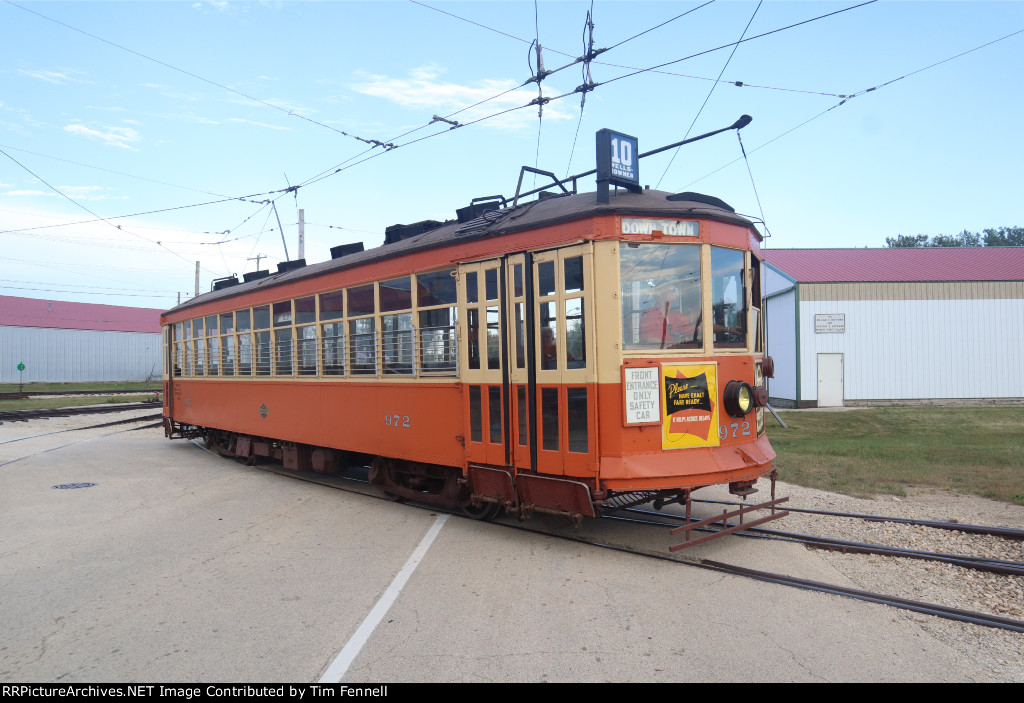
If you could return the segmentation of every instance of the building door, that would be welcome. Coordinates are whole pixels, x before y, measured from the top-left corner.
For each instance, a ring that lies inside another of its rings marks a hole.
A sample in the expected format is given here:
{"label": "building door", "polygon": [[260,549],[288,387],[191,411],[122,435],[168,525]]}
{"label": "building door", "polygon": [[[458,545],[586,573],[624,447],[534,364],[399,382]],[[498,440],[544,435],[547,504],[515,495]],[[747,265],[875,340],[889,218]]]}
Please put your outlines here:
{"label": "building door", "polygon": [[817,403],[818,407],[842,407],[844,403],[844,362],[842,353],[819,353],[817,357],[818,361],[818,388]]}

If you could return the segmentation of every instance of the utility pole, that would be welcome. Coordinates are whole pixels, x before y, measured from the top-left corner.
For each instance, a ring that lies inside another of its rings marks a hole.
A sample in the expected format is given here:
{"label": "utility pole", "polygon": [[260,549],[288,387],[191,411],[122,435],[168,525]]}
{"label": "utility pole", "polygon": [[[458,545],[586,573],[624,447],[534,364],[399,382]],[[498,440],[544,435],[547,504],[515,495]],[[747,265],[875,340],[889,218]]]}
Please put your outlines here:
{"label": "utility pole", "polygon": [[298,259],[305,259],[304,250],[304,209],[299,209],[298,212],[299,217],[298,224],[299,239],[298,240]]}
{"label": "utility pole", "polygon": [[195,279],[195,296],[198,297],[200,292],[199,290],[200,280],[200,262],[196,260]]}
{"label": "utility pole", "polygon": [[266,256],[261,254],[259,254],[255,257],[251,257],[246,260],[254,260],[256,261],[257,271],[261,270],[260,269],[260,261],[262,258],[266,258]]}

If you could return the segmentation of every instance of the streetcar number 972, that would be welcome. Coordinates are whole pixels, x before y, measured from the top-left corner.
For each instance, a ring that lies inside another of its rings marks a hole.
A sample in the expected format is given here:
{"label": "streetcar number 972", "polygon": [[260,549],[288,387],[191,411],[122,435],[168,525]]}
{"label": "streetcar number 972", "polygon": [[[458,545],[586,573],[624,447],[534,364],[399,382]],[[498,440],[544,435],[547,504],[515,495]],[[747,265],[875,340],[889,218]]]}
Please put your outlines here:
{"label": "streetcar number 972", "polygon": [[737,438],[740,436],[750,436],[750,423],[745,421],[741,423],[736,422],[729,425],[722,424],[719,428],[719,437],[721,441],[730,437]]}
{"label": "streetcar number 972", "polygon": [[385,414],[385,425],[389,427],[398,428],[410,428],[410,417],[406,415],[397,415]]}

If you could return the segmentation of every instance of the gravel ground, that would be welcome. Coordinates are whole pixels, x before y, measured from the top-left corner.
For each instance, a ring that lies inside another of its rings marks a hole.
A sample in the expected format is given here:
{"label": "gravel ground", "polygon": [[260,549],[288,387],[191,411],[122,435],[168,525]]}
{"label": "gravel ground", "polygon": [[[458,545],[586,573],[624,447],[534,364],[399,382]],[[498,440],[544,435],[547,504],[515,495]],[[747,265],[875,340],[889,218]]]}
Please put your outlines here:
{"label": "gravel ground", "polygon": [[[857,588],[915,600],[1024,620],[1024,578],[993,574],[935,562],[880,556],[822,552],[823,558],[852,581]],[[1024,529],[1024,507],[935,490],[908,491],[906,499],[887,496],[874,499],[860,499],[781,483],[777,495],[790,497],[792,507],[1007,527]],[[792,513],[777,524],[776,529],[926,551],[977,556],[1024,563],[1024,542],[924,527]],[[917,622],[923,631],[956,648],[965,657],[988,668],[1000,681],[1024,683],[1024,634],[962,623],[894,608],[893,618]]]}

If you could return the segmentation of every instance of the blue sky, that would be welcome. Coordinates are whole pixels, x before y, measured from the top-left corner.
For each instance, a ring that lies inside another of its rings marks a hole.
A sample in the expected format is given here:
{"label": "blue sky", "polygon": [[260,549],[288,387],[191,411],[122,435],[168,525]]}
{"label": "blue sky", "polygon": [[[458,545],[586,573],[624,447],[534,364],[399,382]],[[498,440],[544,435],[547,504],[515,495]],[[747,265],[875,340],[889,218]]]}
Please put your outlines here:
{"label": "blue sky", "polygon": [[[593,2],[594,47],[609,48],[589,65],[594,84],[581,113],[579,93],[548,102],[538,120],[536,82],[522,86],[537,66],[529,43],[539,35],[545,70],[559,69],[583,54],[587,2],[393,2],[0,2],[0,294],[167,309],[194,292],[195,261],[201,261],[201,291],[215,278],[254,270],[258,254],[265,269],[285,259],[279,216],[291,258],[297,258],[297,208],[305,209],[307,262],[327,260],[330,246],[358,241],[377,247],[387,225],[450,217],[474,197],[514,193],[521,165],[533,166],[565,176],[594,168],[594,133],[606,127],[638,137],[641,152],[731,124],[743,113],[754,119],[742,132],[750,172],[733,132],[640,161],[640,182],[662,190],[707,192],[768,223],[767,247],[883,247],[887,236],[1024,225],[1019,120],[1024,111],[1024,2],[781,2]],[[551,74],[541,83],[545,97],[561,97],[586,82],[579,63]],[[472,124],[453,129],[434,115]],[[763,37],[757,35],[809,20],[813,21]]]}

